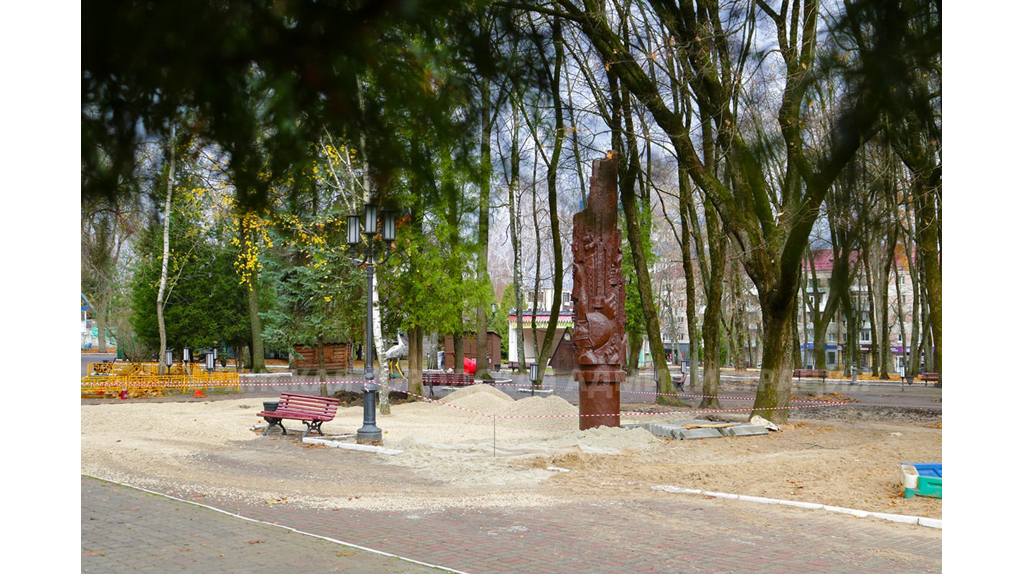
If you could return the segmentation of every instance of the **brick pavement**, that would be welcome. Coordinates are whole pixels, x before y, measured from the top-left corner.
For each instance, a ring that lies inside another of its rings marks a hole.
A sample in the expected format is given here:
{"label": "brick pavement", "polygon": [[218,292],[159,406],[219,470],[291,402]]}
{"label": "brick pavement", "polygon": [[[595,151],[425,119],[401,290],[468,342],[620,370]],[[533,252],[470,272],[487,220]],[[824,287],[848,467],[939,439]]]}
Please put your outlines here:
{"label": "brick pavement", "polygon": [[900,571],[941,572],[941,530],[810,510],[652,491],[639,493],[632,502],[583,501],[542,507],[507,509],[452,509],[441,511],[376,511],[344,509],[308,509],[295,504],[248,504],[237,501],[204,499],[204,503],[250,518],[296,527],[303,531],[470,573],[669,573],[871,573]]}
{"label": "brick pavement", "polygon": [[101,572],[105,574],[164,573],[238,574],[260,572],[327,572],[409,574],[441,572],[436,569],[302,534],[274,526],[248,521],[195,505],[83,476],[81,480],[82,506],[82,572]]}

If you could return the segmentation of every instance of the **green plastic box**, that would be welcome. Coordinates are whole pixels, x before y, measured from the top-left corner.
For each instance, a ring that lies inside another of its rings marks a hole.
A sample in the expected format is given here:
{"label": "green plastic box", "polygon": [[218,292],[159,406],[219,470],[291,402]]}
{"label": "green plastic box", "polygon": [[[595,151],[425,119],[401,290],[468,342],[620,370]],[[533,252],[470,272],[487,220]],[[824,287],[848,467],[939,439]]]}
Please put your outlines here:
{"label": "green plastic box", "polygon": [[924,496],[942,499],[942,463],[902,463],[901,471],[904,488],[904,498],[910,498],[917,496]]}

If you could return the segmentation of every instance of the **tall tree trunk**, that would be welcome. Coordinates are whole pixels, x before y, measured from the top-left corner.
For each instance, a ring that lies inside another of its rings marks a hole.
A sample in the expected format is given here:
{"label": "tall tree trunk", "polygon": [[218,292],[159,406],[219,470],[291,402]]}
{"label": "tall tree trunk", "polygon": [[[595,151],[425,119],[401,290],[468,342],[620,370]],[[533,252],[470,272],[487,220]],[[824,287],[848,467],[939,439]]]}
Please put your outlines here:
{"label": "tall tree trunk", "polygon": [[372,285],[373,331],[374,345],[376,349],[375,357],[377,361],[377,370],[376,381],[380,384],[379,413],[385,415],[390,415],[390,380],[386,362],[384,355],[386,348],[382,330],[382,315],[380,303],[378,273],[374,273]]}
{"label": "tall tree trunk", "polygon": [[689,383],[691,391],[695,391],[699,372],[698,362],[700,341],[696,307],[696,291],[698,279],[693,267],[693,258],[691,252],[691,232],[688,206],[692,201],[692,190],[689,179],[681,162],[677,162],[680,187],[680,227],[683,267],[686,282],[685,286],[686,300],[686,321],[689,345]]}
{"label": "tall tree trunk", "polygon": [[513,101],[512,106],[512,142],[510,154],[510,180],[508,194],[510,235],[513,251],[513,283],[516,317],[515,331],[514,336],[516,340],[516,357],[509,357],[510,361],[516,360],[519,373],[523,373],[525,368],[525,359],[523,313],[524,300],[523,295],[521,251],[521,230],[519,208],[519,204],[516,200],[519,191],[520,171],[520,154],[518,133],[519,129],[519,117],[520,107],[517,102]]}
{"label": "tall tree trunk", "polygon": [[627,332],[627,349],[626,374],[629,378],[638,375],[639,361],[639,356],[642,349],[643,338],[638,334]]}
{"label": "tall tree trunk", "polygon": [[[481,82],[481,117],[482,121],[481,138],[481,171],[478,228],[478,245],[477,280],[488,286],[488,292],[492,291],[487,267],[489,252],[489,224],[491,161],[491,121],[490,82],[484,78]],[[486,350],[487,346],[488,301],[481,300],[477,308],[477,328],[476,333],[477,363],[476,380],[491,379]]]}
{"label": "tall tree trunk", "polygon": [[424,331],[423,327],[417,326],[412,328],[409,334],[409,360],[408,391],[417,395],[423,395],[423,363],[424,351],[423,346]]}
{"label": "tall tree trunk", "polygon": [[318,366],[317,373],[318,380],[321,382],[320,389],[320,396],[328,397],[328,389],[326,383],[325,348],[324,337],[321,335],[317,337],[317,362]]}
{"label": "tall tree trunk", "polygon": [[705,288],[707,299],[704,317],[703,344],[705,355],[701,403],[699,409],[721,409],[717,393],[720,380],[721,358],[721,335],[723,283],[725,268],[725,251],[727,239],[722,232],[721,224],[717,212],[705,210],[708,241],[708,256],[710,267],[710,273]]}
{"label": "tall tree trunk", "polygon": [[923,288],[918,279],[919,275],[917,271],[918,259],[908,252],[908,272],[911,278],[912,288],[912,308],[911,337],[907,344],[910,349],[909,357],[908,376],[917,376],[921,371],[920,357],[921,353],[922,326],[924,322],[924,298],[922,294]]}
{"label": "tall tree trunk", "polygon": [[464,354],[464,332],[460,332],[456,333],[453,333],[453,344],[454,372],[461,374],[465,373]]}
{"label": "tall tree trunk", "polygon": [[875,306],[875,285],[874,276],[876,271],[874,263],[871,260],[874,255],[874,249],[869,249],[866,244],[862,254],[864,258],[864,279],[867,291],[867,299],[869,306],[869,312],[867,312],[869,324],[869,331],[872,337],[870,349],[872,376],[877,378],[879,374],[880,350],[879,327],[877,323],[877,309]]}
{"label": "tall tree trunk", "polygon": [[[939,249],[941,230],[941,221],[938,216],[937,203],[941,201],[939,182],[923,182],[918,186],[914,195],[918,198],[917,209],[919,216],[919,255],[922,259],[924,271],[925,294],[927,298],[929,321],[929,333],[932,339],[932,345],[926,347],[926,354],[933,357],[933,372],[942,373],[942,292],[941,263],[939,259]],[[941,386],[941,380],[935,386]]]}
{"label": "tall tree trunk", "polygon": [[254,272],[250,282],[248,293],[248,303],[249,317],[251,329],[251,373],[262,373],[266,372],[264,348],[262,333],[261,319],[259,315],[258,286],[259,280]]}
{"label": "tall tree trunk", "polygon": [[[620,198],[625,218],[628,241],[636,273],[638,289],[647,330],[647,337],[654,363],[656,388],[659,394],[657,402],[664,404],[673,404],[679,401],[669,398],[675,391],[668,368],[661,333],[659,314],[653,293],[641,227],[640,215],[634,186],[640,169],[639,156],[635,132],[632,128],[632,114],[628,98],[620,98],[622,115],[626,123],[625,134],[619,128],[619,152],[623,152],[621,139],[624,134],[630,151],[619,156],[624,159],[628,158],[628,166],[620,166]],[[612,92],[614,98],[617,90],[613,84]],[[613,141],[617,138],[613,134]]]}
{"label": "tall tree trunk", "polygon": [[167,341],[164,317],[165,294],[167,289],[169,254],[169,231],[171,215],[171,200],[172,200],[176,153],[174,148],[175,132],[176,127],[172,124],[169,146],[170,158],[167,181],[167,188],[164,213],[163,240],[161,274],[156,303],[156,308],[160,345],[158,357],[158,373],[162,374],[166,373],[164,357],[166,353]]}
{"label": "tall tree trunk", "polygon": [[740,271],[738,258],[733,258],[731,267],[733,310],[733,325],[735,341],[734,366],[737,371],[744,372],[747,367],[747,360],[744,353],[747,324],[745,302],[743,297],[742,278]]}
{"label": "tall tree trunk", "polygon": [[539,151],[538,146],[534,146],[533,175],[531,186],[532,216],[535,250],[535,258],[534,279],[532,295],[531,316],[531,332],[534,355],[534,360],[539,366],[539,371],[544,370],[545,366],[539,364],[540,345],[537,331],[538,327],[537,313],[541,304],[540,293],[541,255],[542,255],[537,202],[537,175]]}
{"label": "tall tree trunk", "polygon": [[795,305],[792,299],[774,304],[765,297],[761,297],[762,321],[765,331],[762,364],[757,395],[751,415],[761,416],[778,424],[787,423],[789,412],[788,408],[791,391],[792,370],[793,370],[791,349],[793,309]]}
{"label": "tall tree trunk", "polygon": [[109,310],[109,303],[106,296],[101,296],[96,311],[97,339],[98,353],[107,353],[107,348],[106,332],[107,328],[107,317]]}
{"label": "tall tree trunk", "polygon": [[561,307],[564,268],[557,200],[557,175],[565,134],[564,124],[559,85],[563,59],[563,49],[560,19],[555,18],[553,25],[553,39],[555,46],[555,60],[550,77],[552,82],[551,89],[555,119],[555,141],[550,160],[545,158],[547,173],[548,206],[551,230],[553,258],[552,299],[547,328],[539,356],[538,385],[543,382],[546,367],[554,346],[554,339]]}

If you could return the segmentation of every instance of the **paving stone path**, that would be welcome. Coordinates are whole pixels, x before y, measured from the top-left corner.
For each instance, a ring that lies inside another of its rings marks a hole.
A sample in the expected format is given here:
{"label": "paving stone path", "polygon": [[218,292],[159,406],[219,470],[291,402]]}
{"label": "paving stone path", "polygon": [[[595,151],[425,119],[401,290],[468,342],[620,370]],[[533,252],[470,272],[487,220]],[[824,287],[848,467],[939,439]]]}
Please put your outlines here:
{"label": "paving stone path", "polygon": [[[363,510],[314,510],[291,504],[249,504],[238,501],[203,499],[201,503],[247,517],[465,572],[478,573],[709,573],[869,573],[902,571],[941,572],[941,530],[809,510],[643,490],[630,502],[582,501],[535,508],[499,509],[457,509],[433,512],[375,512]],[[192,505],[82,477],[83,572],[233,572],[282,571],[274,565],[287,564],[290,571],[299,571],[295,559],[310,565],[303,570],[359,572],[422,572],[421,566],[233,517]],[[287,553],[293,559],[282,563],[280,556]]]}
{"label": "paving stone path", "polygon": [[245,520],[196,505],[83,476],[81,482],[82,504],[82,571],[108,574],[163,573],[235,574],[263,572],[340,572],[363,574],[399,574],[440,573],[440,570],[309,536],[278,527]]}

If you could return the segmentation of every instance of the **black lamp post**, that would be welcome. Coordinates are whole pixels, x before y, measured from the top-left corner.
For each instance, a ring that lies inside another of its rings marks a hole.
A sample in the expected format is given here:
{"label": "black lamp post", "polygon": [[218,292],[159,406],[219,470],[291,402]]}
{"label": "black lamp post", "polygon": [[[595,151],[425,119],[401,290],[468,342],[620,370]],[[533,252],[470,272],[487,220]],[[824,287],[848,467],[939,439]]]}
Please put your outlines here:
{"label": "black lamp post", "polygon": [[529,375],[531,383],[531,396],[534,396],[534,392],[539,376],[539,365],[535,362],[530,364],[529,369]]}
{"label": "black lamp post", "polygon": [[[386,262],[390,255],[391,244],[396,238],[396,220],[394,212],[386,211],[382,212],[383,232],[380,236],[385,243],[385,257],[377,262],[373,255],[373,242],[378,236],[378,209],[376,205],[368,203],[365,207],[362,219],[358,214],[349,215],[347,219],[347,242],[350,247],[357,248],[363,241],[360,235],[365,236],[366,254],[362,259],[355,260],[367,267],[367,311],[365,357],[364,416],[363,426],[357,430],[357,444],[378,444],[382,442],[382,430],[377,427],[375,419],[377,394],[379,387],[374,381],[375,375],[373,368],[373,335],[372,331],[373,319],[372,295],[374,266]],[[360,219],[363,221],[361,230]]]}

